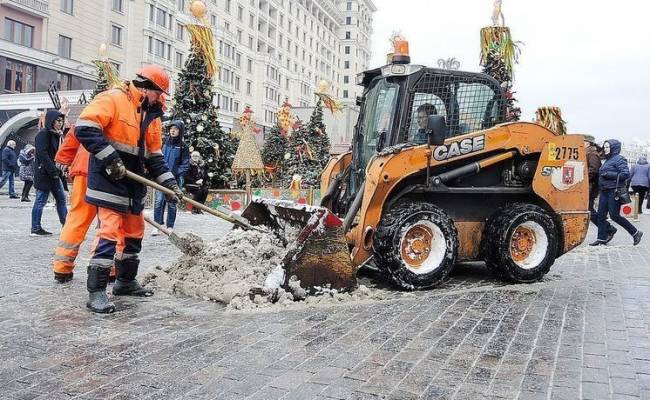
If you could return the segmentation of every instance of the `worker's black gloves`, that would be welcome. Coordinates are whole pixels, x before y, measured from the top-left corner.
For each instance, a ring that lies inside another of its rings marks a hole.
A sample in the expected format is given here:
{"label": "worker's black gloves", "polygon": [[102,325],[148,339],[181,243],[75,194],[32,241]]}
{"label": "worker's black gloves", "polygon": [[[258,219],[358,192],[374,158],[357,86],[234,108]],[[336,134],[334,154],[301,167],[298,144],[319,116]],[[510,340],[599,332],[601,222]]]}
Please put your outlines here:
{"label": "worker's black gloves", "polygon": [[175,183],[172,184],[167,187],[172,190],[175,194],[165,194],[166,200],[171,203],[177,203],[182,201],[184,194],[180,187]]}
{"label": "worker's black gloves", "polygon": [[122,161],[119,157],[114,159],[111,163],[106,166],[106,172],[110,178],[114,180],[118,180],[123,179],[126,175],[127,170]]}

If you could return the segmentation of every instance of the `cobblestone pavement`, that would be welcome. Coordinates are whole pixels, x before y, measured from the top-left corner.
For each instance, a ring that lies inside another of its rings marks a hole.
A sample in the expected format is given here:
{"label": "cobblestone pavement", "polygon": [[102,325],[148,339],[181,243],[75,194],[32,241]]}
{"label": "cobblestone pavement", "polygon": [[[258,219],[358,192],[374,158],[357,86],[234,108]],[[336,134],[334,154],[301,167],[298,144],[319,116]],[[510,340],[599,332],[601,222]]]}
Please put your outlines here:
{"label": "cobblestone pavement", "polygon": [[[59,285],[53,283],[50,262],[57,237],[29,238],[30,205],[0,195],[0,267],[4,276],[0,288],[0,399],[305,399],[479,399],[483,398],[558,399],[650,399],[650,348],[649,327],[650,263],[647,255],[650,236],[639,247],[631,247],[631,238],[621,231],[609,249],[580,248],[559,259],[543,282],[527,285],[504,285],[490,278],[481,265],[460,265],[451,280],[440,288],[402,299],[266,312],[227,312],[219,304],[158,294],[145,300],[116,300],[119,312],[105,316],[90,314],[85,308],[85,268],[79,268],[71,284]],[[207,237],[217,237],[230,227],[207,216],[179,215],[177,226],[179,233],[188,229]],[[147,238],[142,258],[145,270],[180,255],[163,237]],[[53,207],[44,212],[44,228],[58,231]],[[643,216],[639,226],[650,234],[650,217]],[[87,248],[83,247],[80,266],[86,266]]]}

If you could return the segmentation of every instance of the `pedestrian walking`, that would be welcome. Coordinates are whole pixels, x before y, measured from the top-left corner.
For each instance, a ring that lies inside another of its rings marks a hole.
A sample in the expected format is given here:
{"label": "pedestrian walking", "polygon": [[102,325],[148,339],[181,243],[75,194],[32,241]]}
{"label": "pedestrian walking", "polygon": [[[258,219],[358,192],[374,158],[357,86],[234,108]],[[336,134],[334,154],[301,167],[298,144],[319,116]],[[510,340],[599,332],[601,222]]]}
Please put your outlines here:
{"label": "pedestrian walking", "polygon": [[21,202],[30,202],[29,193],[33,185],[34,173],[35,149],[31,144],[26,144],[24,148],[20,152],[18,160],[19,164],[19,177],[24,183],[21,198]]}
{"label": "pedestrian walking", "polygon": [[628,220],[620,215],[620,211],[619,192],[627,190],[626,183],[630,176],[627,160],[620,154],[621,148],[621,144],[617,139],[606,140],[603,146],[603,152],[605,157],[605,161],[599,170],[599,187],[600,191],[598,209],[598,239],[589,245],[594,246],[607,245],[607,227],[606,220],[608,213],[612,220],[622,227],[632,236],[634,246],[640,243],[643,233],[632,225]]}
{"label": "pedestrian walking", "polygon": [[[161,120],[162,112],[161,95],[168,92],[169,78],[162,68],[150,64],[139,70],[135,79],[94,98],[81,114],[75,126],[75,132],[78,140],[91,154],[88,170],[88,187],[85,201],[98,207],[98,216],[100,223],[88,268],[87,290],[90,294],[86,306],[96,313],[110,313],[115,311],[115,305],[109,301],[106,291],[111,265],[116,265],[117,278],[112,290],[113,295],[151,296],[153,291],[142,287],[136,279],[140,261],[139,257],[144,233],[143,209],[147,191],[145,186],[125,177],[127,170],[142,176],[147,171],[160,184],[172,190],[175,194],[168,197],[167,201],[180,201],[183,194],[174,177],[167,167],[161,149]],[[125,245],[121,250],[118,244]]]}
{"label": "pedestrian walking", "polygon": [[[84,240],[89,229],[97,214],[97,207],[86,202],[85,197],[88,184],[87,179],[88,173],[89,153],[80,144],[76,136],[74,127],[71,127],[57,153],[55,159],[56,163],[69,171],[68,175],[72,182],[72,190],[70,194],[70,209],[67,215],[65,223],[60,233],[58,245],[55,250],[53,265],[54,279],[61,284],[73,280],[73,273],[75,266],[75,261],[78,255],[80,247]],[[115,269],[113,266],[108,280],[115,280]],[[118,252],[122,250],[123,245],[118,242]]]}
{"label": "pedestrian walking", "polygon": [[[190,157],[189,150],[183,139],[184,133],[184,125],[182,121],[177,120],[170,123],[169,132],[169,136],[163,145],[162,152],[167,168],[171,171],[179,186],[183,187],[183,180],[189,169]],[[167,202],[165,196],[162,192],[157,191],[155,200],[154,211],[154,220],[159,224],[167,227],[171,231],[174,229],[177,212],[176,202]],[[155,236],[159,233],[156,228],[151,235]],[[165,209],[167,209],[167,217],[165,223]]]}
{"label": "pedestrian walking", "polygon": [[[602,164],[601,158],[602,156],[602,149],[597,146],[594,136],[589,135],[584,135],[584,143],[586,150],[589,184],[589,199],[590,221],[598,228],[598,215],[594,205],[599,193],[598,179],[599,175],[599,170]],[[609,221],[606,221],[607,229],[607,234],[606,243],[612,240],[617,230],[617,229],[610,224]]]}
{"label": "pedestrian walking", "polygon": [[[185,187],[188,192],[193,195],[193,199],[199,203],[204,204],[207,198],[209,177],[206,165],[198,151],[193,151],[191,155],[189,171],[185,179]],[[202,214],[202,211],[196,208],[192,208],[192,214]]]}
{"label": "pedestrian walking", "polygon": [[36,196],[32,210],[31,236],[37,236],[52,235],[41,227],[41,221],[43,210],[51,193],[55,200],[57,213],[62,226],[65,222],[67,213],[66,200],[63,184],[61,179],[62,173],[56,166],[54,159],[62,138],[64,119],[63,114],[56,110],[48,110],[45,117],[45,126],[36,134],[35,143],[34,184],[36,191]]}
{"label": "pedestrian walking", "polygon": [[15,152],[16,142],[13,140],[9,140],[6,145],[2,150],[1,159],[2,174],[0,180],[0,189],[8,182],[9,196],[10,199],[19,199],[15,192],[15,174],[18,168],[17,157]]}
{"label": "pedestrian walking", "polygon": [[642,206],[650,185],[650,167],[645,156],[641,156],[637,161],[637,163],[631,167],[631,180],[630,185],[634,192],[638,197],[638,201],[637,210],[638,214],[642,214]]}

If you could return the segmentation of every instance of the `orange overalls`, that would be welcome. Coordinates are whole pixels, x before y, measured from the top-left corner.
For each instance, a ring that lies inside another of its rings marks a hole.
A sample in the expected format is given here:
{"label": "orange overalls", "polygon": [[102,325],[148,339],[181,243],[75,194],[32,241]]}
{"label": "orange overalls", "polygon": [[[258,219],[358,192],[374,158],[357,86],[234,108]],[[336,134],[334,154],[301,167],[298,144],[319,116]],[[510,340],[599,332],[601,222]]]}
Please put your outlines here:
{"label": "orange overalls", "polygon": [[[55,162],[69,166],[69,175],[73,182],[73,186],[70,195],[70,208],[66,222],[61,230],[58,245],[55,251],[53,266],[54,273],[68,274],[73,272],[76,258],[90,226],[97,214],[97,207],[86,202],[84,197],[86,196],[89,154],[80,144],[74,132],[74,127],[71,127],[56,155]],[[115,275],[114,267],[111,272],[111,276]]]}
{"label": "orange overalls", "polygon": [[110,90],[99,95],[84,109],[76,124],[78,138],[85,148],[94,154],[89,163],[89,186],[86,192],[86,201],[97,206],[100,223],[89,265],[106,268],[114,263],[135,265],[130,269],[137,271],[138,257],[144,232],[144,221],[142,213],[146,194],[145,187],[126,178],[114,182],[103,171],[106,165],[118,155],[128,169],[138,174],[144,174],[143,166],[158,183],[163,185],[175,179],[166,167],[161,150],[161,110],[155,113],[148,113],[141,109],[143,94],[131,84],[125,87]]}

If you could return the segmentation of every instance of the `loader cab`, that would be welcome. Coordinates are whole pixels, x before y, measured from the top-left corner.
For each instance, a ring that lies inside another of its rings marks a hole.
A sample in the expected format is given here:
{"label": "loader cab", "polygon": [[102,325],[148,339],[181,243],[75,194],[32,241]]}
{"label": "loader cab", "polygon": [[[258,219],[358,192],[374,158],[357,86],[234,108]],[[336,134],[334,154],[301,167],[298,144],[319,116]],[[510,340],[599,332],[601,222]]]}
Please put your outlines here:
{"label": "loader cab", "polygon": [[360,103],[361,107],[353,141],[353,167],[350,184],[350,193],[356,193],[365,178],[365,170],[371,158],[377,153],[391,146],[400,145],[424,145],[426,141],[426,134],[423,130],[422,123],[418,124],[418,116],[422,120],[427,115],[444,116],[447,127],[446,137],[449,138],[489,128],[505,121],[506,98],[503,88],[490,76],[478,73],[444,70],[408,64],[390,64],[383,67],[364,72],[358,76],[357,83],[365,88]]}

